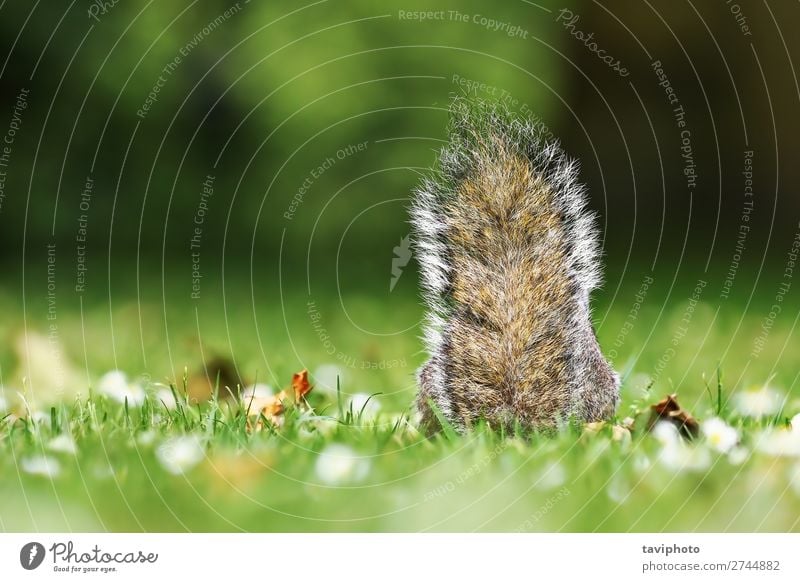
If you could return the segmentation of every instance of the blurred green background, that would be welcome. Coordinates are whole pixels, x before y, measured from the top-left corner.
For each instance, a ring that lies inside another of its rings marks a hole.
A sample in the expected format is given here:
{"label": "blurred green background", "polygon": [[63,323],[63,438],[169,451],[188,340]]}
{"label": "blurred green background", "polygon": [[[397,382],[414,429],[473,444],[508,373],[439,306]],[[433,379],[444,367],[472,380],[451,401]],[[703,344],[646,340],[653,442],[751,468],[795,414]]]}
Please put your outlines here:
{"label": "blurred green background", "polygon": [[[3,4],[0,22],[0,132],[15,130],[5,166],[0,224],[3,272],[0,364],[7,383],[20,382],[26,371],[18,344],[23,329],[46,335],[55,322],[57,351],[88,376],[115,367],[172,380],[213,353],[233,357],[242,376],[278,383],[296,368],[319,366],[334,357],[360,365],[403,360],[404,384],[412,385],[420,311],[413,258],[392,283],[392,265],[409,231],[407,209],[410,193],[434,160],[445,134],[448,100],[458,93],[499,100],[541,122],[578,159],[603,231],[606,286],[596,297],[599,332],[610,350],[644,280],[655,280],[642,306],[658,315],[664,305],[686,303],[699,279],[707,282],[701,299],[709,311],[727,310],[729,319],[761,302],[752,322],[768,317],[798,225],[798,87],[793,65],[797,40],[778,27],[798,15],[794,5],[740,7],[663,3],[611,6],[596,2],[534,3],[311,2],[211,2]],[[760,330],[736,328],[731,332],[746,354]],[[745,198],[745,151],[752,151],[753,198]],[[600,49],[624,66],[624,77],[597,56]],[[786,308],[776,319],[792,328],[793,310]],[[369,382],[379,386],[388,373],[372,369]],[[678,127],[675,106],[684,107],[686,127]],[[309,302],[316,302],[321,323],[313,324]],[[690,186],[684,170],[689,166],[696,177]],[[52,286],[48,303],[48,256]],[[669,104],[666,83],[675,94]]]}

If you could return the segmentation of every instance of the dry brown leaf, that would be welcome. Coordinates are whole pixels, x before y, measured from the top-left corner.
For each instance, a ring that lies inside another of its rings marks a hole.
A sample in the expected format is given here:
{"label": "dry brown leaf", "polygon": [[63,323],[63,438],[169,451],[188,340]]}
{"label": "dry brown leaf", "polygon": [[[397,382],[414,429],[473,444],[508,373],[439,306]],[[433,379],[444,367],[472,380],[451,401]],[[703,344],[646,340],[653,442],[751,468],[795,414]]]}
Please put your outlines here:
{"label": "dry brown leaf", "polygon": [[309,382],[308,377],[308,371],[304,369],[300,372],[294,374],[292,380],[292,386],[294,390],[296,401],[301,401],[313,388]]}
{"label": "dry brown leaf", "polygon": [[[280,426],[283,420],[281,415],[284,413],[284,406],[282,400],[276,395],[265,397],[259,397],[247,398],[244,403],[247,411],[248,418],[247,425],[250,432],[263,430],[263,419],[265,419],[275,426]],[[254,418],[253,422],[250,421]]]}
{"label": "dry brown leaf", "polygon": [[651,406],[651,413],[648,423],[648,431],[652,429],[658,421],[665,421],[674,424],[682,436],[689,439],[696,437],[699,432],[699,425],[696,419],[687,411],[681,407],[677,400],[677,395],[673,394],[667,396],[657,403]]}
{"label": "dry brown leaf", "polygon": [[285,410],[284,402],[289,400],[299,404],[303,404],[304,398],[313,388],[309,383],[307,369],[293,375],[291,389],[288,388],[268,397],[254,397],[246,399],[244,403],[246,407],[248,417],[258,417],[253,425],[248,419],[248,430],[255,431],[263,429],[262,415],[275,426],[280,426],[283,421],[283,414]]}

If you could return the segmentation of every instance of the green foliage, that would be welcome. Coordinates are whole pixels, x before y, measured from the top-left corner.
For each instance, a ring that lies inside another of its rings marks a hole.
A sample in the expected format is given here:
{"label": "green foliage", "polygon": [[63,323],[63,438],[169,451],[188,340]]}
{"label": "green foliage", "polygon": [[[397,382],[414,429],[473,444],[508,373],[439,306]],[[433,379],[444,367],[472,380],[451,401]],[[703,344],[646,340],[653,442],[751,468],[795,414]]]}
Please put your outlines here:
{"label": "green foliage", "polygon": [[[552,47],[563,41],[540,10],[521,2],[491,7],[492,19],[511,22],[529,32],[528,39],[513,38],[475,22],[450,18],[449,10],[473,16],[487,13],[486,4],[476,1],[443,4],[444,19],[422,21],[399,15],[432,8],[417,0],[376,4],[362,0],[343,4],[331,1],[303,4],[279,2],[118,3],[94,20],[82,8],[68,11],[61,26],[59,9],[36,10],[9,65],[11,84],[31,87],[32,103],[15,157],[15,169],[32,169],[40,132],[34,187],[41,208],[55,204],[51,191],[62,190],[55,237],[72,239],[78,211],[73,201],[91,170],[97,183],[91,210],[91,250],[106,250],[108,226],[114,218],[113,254],[131,254],[134,248],[161,249],[160,237],[140,236],[139,225],[166,224],[168,253],[180,256],[191,229],[201,183],[209,172],[217,177],[213,215],[205,226],[204,241],[208,248],[221,246],[227,207],[231,209],[229,248],[248,250],[253,232],[258,232],[259,247],[276,253],[285,227],[288,253],[305,244],[318,216],[314,240],[324,245],[338,242],[344,226],[366,208],[381,202],[352,227],[357,241],[369,237],[391,244],[406,233],[402,203],[418,179],[418,169],[432,165],[435,146],[445,133],[450,95],[501,90],[547,120],[565,77]],[[0,36],[13,39],[31,7],[18,2],[4,5]],[[29,215],[28,244],[49,239],[53,213],[41,212]],[[307,179],[309,183],[294,220],[285,220],[284,214]],[[4,224],[1,241],[19,240],[21,224]],[[48,102],[43,100],[59,88],[47,126],[41,127]],[[35,78],[29,79],[32,66],[54,31]],[[27,172],[16,171],[8,179],[23,189]],[[339,158],[338,153],[363,142],[366,150]],[[9,201],[6,212],[23,212]],[[335,160],[322,172],[315,172],[329,160]],[[66,70],[65,83],[57,85]]]}

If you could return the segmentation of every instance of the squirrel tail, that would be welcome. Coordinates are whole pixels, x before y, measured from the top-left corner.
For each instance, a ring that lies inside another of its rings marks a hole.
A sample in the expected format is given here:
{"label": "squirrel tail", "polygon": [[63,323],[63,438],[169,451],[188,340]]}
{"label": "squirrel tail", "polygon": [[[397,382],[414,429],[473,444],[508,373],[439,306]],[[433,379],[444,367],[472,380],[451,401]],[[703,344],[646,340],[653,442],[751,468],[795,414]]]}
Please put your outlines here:
{"label": "squirrel tail", "polygon": [[481,418],[496,424],[552,425],[575,414],[586,420],[608,416],[616,403],[618,379],[600,353],[589,316],[589,294],[600,282],[597,236],[594,216],[587,210],[585,189],[577,180],[577,163],[567,158],[556,142],[547,142],[542,130],[528,120],[517,118],[500,106],[458,98],[453,101],[449,144],[440,152],[438,172],[416,189],[411,215],[429,318],[424,336],[432,359],[421,369],[419,404],[424,424],[437,425],[431,403],[450,422],[460,428]]}

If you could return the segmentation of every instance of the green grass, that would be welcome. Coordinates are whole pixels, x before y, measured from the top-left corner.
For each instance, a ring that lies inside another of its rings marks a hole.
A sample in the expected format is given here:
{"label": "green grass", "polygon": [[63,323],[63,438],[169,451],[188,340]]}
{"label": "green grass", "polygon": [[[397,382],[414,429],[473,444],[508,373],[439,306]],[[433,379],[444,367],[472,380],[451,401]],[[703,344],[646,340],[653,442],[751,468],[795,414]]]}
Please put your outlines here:
{"label": "green grass", "polygon": [[[614,363],[624,378],[617,423],[628,417],[635,419],[631,439],[614,440],[613,422],[591,431],[569,426],[556,435],[521,438],[478,427],[464,436],[445,434],[427,440],[415,430],[410,405],[414,395],[414,369],[425,359],[418,339],[420,310],[410,274],[405,287],[388,296],[385,288],[355,287],[313,297],[336,350],[331,354],[309,318],[306,287],[259,281],[254,321],[249,284],[230,284],[226,314],[212,285],[195,310],[170,286],[164,311],[159,290],[144,290],[140,303],[132,292],[119,291],[110,310],[103,293],[85,299],[83,314],[65,304],[58,319],[64,358],[80,381],[62,402],[50,406],[40,392],[28,391],[34,418],[21,411],[0,421],[0,530],[260,531],[800,531],[800,451],[771,449],[761,441],[764,431],[783,429],[800,408],[795,380],[800,358],[791,315],[778,318],[758,359],[750,353],[770,303],[729,303],[718,313],[711,292],[696,306],[686,333],[680,331],[693,284],[680,285],[670,298],[663,289],[651,292],[632,328],[618,347]],[[203,353],[233,354],[242,374],[280,389],[289,385],[292,373],[307,367],[316,386],[309,398],[310,410],[287,409],[283,426],[250,433],[241,404],[226,399],[193,406],[183,398],[183,370],[199,368]],[[742,441],[733,454],[716,453],[702,436],[692,445],[663,445],[646,430],[649,406],[671,391],[700,421],[719,415],[738,431]],[[601,344],[608,353],[619,339],[640,283],[634,280],[611,303],[612,288],[598,295],[595,311]],[[99,376],[116,367],[143,383],[148,394],[144,404],[125,406],[95,391]],[[765,385],[774,386],[784,401],[780,411],[758,420],[741,414],[736,394]],[[13,348],[0,355],[7,396],[21,387]],[[178,404],[172,409],[159,400],[156,383],[171,384]],[[42,307],[30,301],[27,331],[41,330]],[[14,340],[26,327],[11,317],[0,331]],[[13,295],[0,293],[0,309],[16,314]],[[42,457],[49,458],[55,476],[35,474]],[[186,460],[185,472],[176,474],[175,454]],[[384,370],[369,363],[402,361]],[[370,401],[350,399],[356,394],[375,395]],[[64,443],[75,442],[75,452],[64,451]]]}

